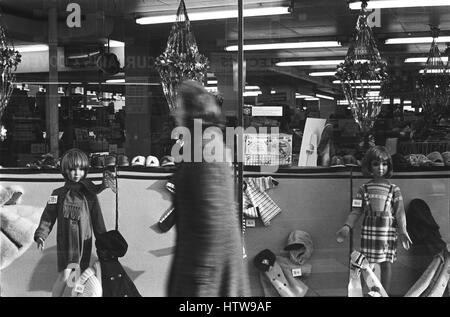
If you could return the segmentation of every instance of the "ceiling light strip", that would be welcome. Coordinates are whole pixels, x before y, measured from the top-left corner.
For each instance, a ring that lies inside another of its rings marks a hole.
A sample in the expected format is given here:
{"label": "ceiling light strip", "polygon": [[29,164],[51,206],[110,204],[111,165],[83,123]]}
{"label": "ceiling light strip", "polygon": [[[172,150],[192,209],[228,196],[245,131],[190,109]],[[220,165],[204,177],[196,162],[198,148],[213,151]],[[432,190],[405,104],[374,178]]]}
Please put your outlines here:
{"label": "ceiling light strip", "polygon": [[319,98],[331,100],[334,100],[334,97],[326,95],[324,95],[316,93],[315,96]]}
{"label": "ceiling light strip", "polygon": [[[427,1],[419,0],[381,0],[379,1],[368,1],[367,9],[395,8],[423,7],[446,6],[450,6],[449,0],[425,0]],[[349,8],[352,10],[361,10],[361,1],[349,3]]]}
{"label": "ceiling light strip", "polygon": [[333,65],[337,65],[345,61],[343,60],[311,60],[309,61],[290,61],[280,62],[276,63],[276,66],[320,66]]}
{"label": "ceiling light strip", "polygon": [[309,73],[309,76],[316,77],[320,77],[335,76],[336,72],[332,71],[333,72],[313,72]]}
{"label": "ceiling light strip", "polygon": [[[189,11],[189,21],[210,20],[219,19],[238,18],[238,9],[231,9],[229,10],[213,11],[201,12]],[[289,7],[262,7],[264,8],[243,9],[243,17],[267,16],[272,15],[280,15],[289,14]],[[152,24],[168,23],[172,23],[176,21],[176,14],[171,15],[151,16],[147,17],[137,18],[136,23],[141,25]]]}
{"label": "ceiling light strip", "polygon": [[[428,59],[428,57],[414,57],[412,58],[406,58],[404,62],[407,63],[426,63]],[[441,57],[442,62],[448,62],[448,57],[444,56]]]}
{"label": "ceiling light strip", "polygon": [[[341,43],[337,41],[317,41],[313,42],[296,42],[282,43],[250,44],[244,45],[243,48],[244,51],[257,50],[269,50],[292,49],[301,49],[312,48],[335,47],[340,47]],[[226,51],[238,51],[238,45],[232,45],[225,48]]]}
{"label": "ceiling light strip", "polygon": [[[386,39],[385,44],[419,44],[423,43],[427,44],[431,44],[433,40],[433,37],[408,37],[404,38],[390,38]],[[435,38],[435,42],[437,43],[441,43],[450,42],[450,36],[443,36]]]}

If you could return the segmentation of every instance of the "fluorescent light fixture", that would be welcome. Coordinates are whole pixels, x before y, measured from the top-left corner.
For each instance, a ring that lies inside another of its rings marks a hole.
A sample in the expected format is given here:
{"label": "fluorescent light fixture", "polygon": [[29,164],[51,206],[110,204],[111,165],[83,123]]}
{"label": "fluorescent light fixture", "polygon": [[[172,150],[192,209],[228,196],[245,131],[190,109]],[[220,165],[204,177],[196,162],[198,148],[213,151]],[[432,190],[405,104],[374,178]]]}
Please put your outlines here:
{"label": "fluorescent light fixture", "polygon": [[[238,9],[228,9],[230,10],[207,11],[201,12],[189,11],[189,21],[210,20],[219,19],[238,18]],[[244,9],[243,12],[243,16],[246,17],[260,16],[277,15],[289,14],[289,7],[260,7],[262,8]],[[142,25],[149,24],[172,23],[176,21],[176,17],[175,13],[170,15],[150,16],[136,19],[136,23]]]}
{"label": "fluorescent light fixture", "polygon": [[123,79],[112,79],[106,80],[106,83],[125,83],[125,79],[121,78]]}
{"label": "fluorescent light fixture", "polygon": [[[351,81],[345,81],[345,83],[358,84],[372,83],[376,84],[377,83],[381,83],[381,81],[379,80],[355,80]],[[339,80],[335,80],[331,83],[336,84],[341,84],[341,81]]]}
{"label": "fluorescent light fixture", "polygon": [[295,98],[298,99],[310,98],[314,98],[313,96],[309,95],[304,95],[296,93]]}
{"label": "fluorescent light fixture", "polygon": [[272,94],[276,94],[276,91],[275,90],[271,90],[270,93]]}
{"label": "fluorescent light fixture", "polygon": [[[317,41],[315,42],[301,42],[279,43],[255,44],[251,44],[243,45],[243,50],[271,50],[292,49],[318,48],[329,47],[338,47],[342,45],[337,41]],[[238,51],[238,45],[232,45],[225,48],[226,51]],[[276,66],[292,66],[290,65],[278,65],[278,62]]]}
{"label": "fluorescent light fixture", "polygon": [[[408,37],[406,38],[392,38],[386,39],[385,44],[412,44],[429,43],[431,44],[433,40],[433,37]],[[439,37],[435,38],[435,42],[438,43],[450,42],[450,36],[441,36],[443,37]]]}
{"label": "fluorescent light fixture", "polygon": [[381,85],[369,85],[365,86],[352,86],[352,88],[361,89],[381,89]]}
{"label": "fluorescent light fixture", "polygon": [[393,101],[394,104],[400,104],[401,102],[400,98],[394,98]]}
{"label": "fluorescent light fixture", "polygon": [[313,97],[308,97],[310,98],[306,98],[303,100],[310,101],[315,101],[319,100],[319,98]]}
{"label": "fluorescent light fixture", "polygon": [[366,96],[370,96],[375,97],[379,96],[380,92],[381,91],[371,91],[367,92]]}
{"label": "fluorescent light fixture", "polygon": [[[120,84],[132,86],[157,86],[161,85],[161,83],[147,82],[125,82],[125,80],[124,79],[120,79],[124,81],[116,82],[108,82],[108,81],[105,83],[112,84]],[[96,85],[103,84],[102,82],[88,82],[88,85]]]}
{"label": "fluorescent light fixture", "polygon": [[404,100],[403,103],[404,105],[408,104],[412,104],[412,101],[410,100]]}
{"label": "fluorescent light fixture", "polygon": [[258,86],[245,86],[245,90],[260,90],[260,87]]}
{"label": "fluorescent light fixture", "polygon": [[320,66],[333,65],[337,65],[345,61],[343,60],[312,60],[310,61],[290,61],[280,62],[276,63],[276,66]]}
{"label": "fluorescent light fixture", "polygon": [[[427,1],[421,0],[381,0],[379,1],[368,1],[367,9],[393,8],[421,7],[447,6],[450,5],[448,0],[425,0]],[[361,1],[357,2],[349,3],[349,8],[352,10],[361,10]]]}
{"label": "fluorescent light fixture", "polygon": [[257,96],[263,93],[260,91],[245,91],[243,94],[244,97],[248,97]]}
{"label": "fluorescent light fixture", "polygon": [[336,72],[332,71],[328,72],[313,72],[309,73],[309,76],[316,77],[322,77],[331,76],[335,76]]}
{"label": "fluorescent light fixture", "polygon": [[346,100],[337,100],[337,105],[349,105],[349,102]]}
{"label": "fluorescent light fixture", "polygon": [[316,97],[324,99],[333,100],[334,100],[334,97],[320,94],[316,93],[316,95],[315,93]]}
{"label": "fluorescent light fixture", "polygon": [[207,84],[212,84],[210,85],[214,84],[217,85],[218,84],[218,80],[207,80]]}
{"label": "fluorescent light fixture", "polygon": [[403,109],[405,111],[410,111],[415,112],[415,108],[411,106],[404,106]]}
{"label": "fluorescent light fixture", "polygon": [[[109,40],[109,46],[112,47],[124,47],[125,45],[125,43],[120,41],[113,40]],[[108,43],[105,43],[104,46],[107,47],[108,45]]]}
{"label": "fluorescent light fixture", "polygon": [[[445,71],[445,69],[443,68],[441,69],[428,69],[426,73],[428,74],[429,73],[444,73]],[[422,74],[425,73],[425,69],[422,69],[418,72]]]}
{"label": "fluorescent light fixture", "polygon": [[[404,62],[407,63],[426,63],[428,59],[428,57],[416,57],[414,58],[406,58]],[[441,56],[441,61],[445,63],[448,62],[448,57],[444,56]]]}
{"label": "fluorescent light fixture", "polygon": [[204,88],[209,92],[216,92],[218,91],[218,87],[216,86],[210,86],[208,87],[208,86]]}
{"label": "fluorescent light fixture", "polygon": [[15,49],[16,50],[20,52],[20,53],[33,52],[48,51],[49,48],[48,45],[42,44],[38,44],[34,45],[24,45],[16,46]]}

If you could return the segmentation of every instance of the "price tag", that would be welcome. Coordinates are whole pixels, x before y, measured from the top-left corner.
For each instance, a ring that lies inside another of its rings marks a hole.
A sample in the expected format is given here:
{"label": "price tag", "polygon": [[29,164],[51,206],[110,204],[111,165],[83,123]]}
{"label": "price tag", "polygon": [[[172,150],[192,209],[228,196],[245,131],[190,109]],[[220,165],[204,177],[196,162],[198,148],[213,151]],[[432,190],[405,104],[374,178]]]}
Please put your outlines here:
{"label": "price tag", "polygon": [[78,293],[83,293],[85,287],[83,286],[85,285],[77,284],[75,286],[75,292]]}
{"label": "price tag", "polygon": [[255,220],[253,219],[246,219],[246,226],[249,227],[255,227],[256,225]]}
{"label": "price tag", "polygon": [[292,270],[292,276],[295,277],[302,276],[302,272],[301,268],[295,268],[293,269]]}
{"label": "price tag", "polygon": [[362,207],[362,200],[360,199],[353,199],[352,203],[352,207]]}
{"label": "price tag", "polygon": [[53,195],[49,197],[48,204],[56,204],[57,202],[57,198],[58,198],[57,196],[53,196]]}

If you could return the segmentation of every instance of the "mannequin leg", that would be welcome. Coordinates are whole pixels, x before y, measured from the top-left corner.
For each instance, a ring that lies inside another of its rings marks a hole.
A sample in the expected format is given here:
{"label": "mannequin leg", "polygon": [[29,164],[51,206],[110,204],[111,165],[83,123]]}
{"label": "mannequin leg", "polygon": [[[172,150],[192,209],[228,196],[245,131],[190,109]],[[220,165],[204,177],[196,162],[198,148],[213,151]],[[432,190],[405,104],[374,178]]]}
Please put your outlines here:
{"label": "mannequin leg", "polygon": [[66,269],[60,273],[59,272],[58,277],[53,286],[52,291],[52,297],[62,297],[66,288],[66,286],[70,273],[71,273],[71,269]]}
{"label": "mannequin leg", "polygon": [[382,262],[381,264],[380,262],[381,277],[381,281],[380,281],[384,288],[387,294],[390,294],[390,290],[392,273],[392,266],[390,262]]}

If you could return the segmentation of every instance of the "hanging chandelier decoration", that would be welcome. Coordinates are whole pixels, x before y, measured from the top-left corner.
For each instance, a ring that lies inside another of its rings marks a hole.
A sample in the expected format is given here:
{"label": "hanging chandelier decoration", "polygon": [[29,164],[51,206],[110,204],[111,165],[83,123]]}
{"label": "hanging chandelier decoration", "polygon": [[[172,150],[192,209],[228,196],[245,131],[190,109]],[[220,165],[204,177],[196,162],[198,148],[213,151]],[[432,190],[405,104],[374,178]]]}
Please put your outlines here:
{"label": "hanging chandelier decoration", "polygon": [[449,97],[448,93],[450,81],[450,75],[449,70],[445,65],[441,57],[441,54],[438,46],[436,40],[439,36],[440,29],[435,26],[431,26],[431,33],[433,40],[428,55],[427,61],[424,68],[419,75],[418,84],[421,101],[425,118],[431,129],[441,118],[442,118],[448,115],[448,109]]}
{"label": "hanging chandelier decoration", "polygon": [[1,74],[0,85],[0,121],[8,104],[11,94],[13,90],[13,83],[15,79],[13,72],[16,71],[18,65],[21,61],[21,55],[18,51],[14,49],[14,45],[10,42],[8,40],[6,36],[6,32],[3,26],[0,26],[0,70]]}
{"label": "hanging chandelier decoration", "polygon": [[177,90],[182,81],[188,79],[195,80],[202,83],[209,67],[209,61],[204,55],[200,54],[196,42],[187,13],[184,0],[181,0],[177,12],[175,21],[170,32],[165,51],[155,60],[155,66],[161,78],[163,91],[171,111],[176,108]]}
{"label": "hanging chandelier decoration", "polygon": [[361,143],[362,148],[366,149],[375,143],[372,134],[373,126],[382,106],[384,85],[388,78],[387,67],[386,62],[382,60],[370,27],[367,22],[367,16],[371,13],[366,10],[367,6],[367,1],[362,1],[361,10],[357,20],[355,33],[346,55],[344,62],[337,66],[336,78],[340,80],[344,94],[349,104],[353,116],[360,129]]}

